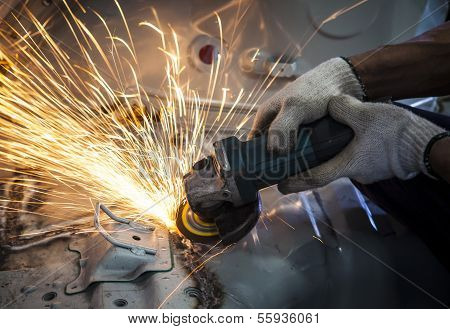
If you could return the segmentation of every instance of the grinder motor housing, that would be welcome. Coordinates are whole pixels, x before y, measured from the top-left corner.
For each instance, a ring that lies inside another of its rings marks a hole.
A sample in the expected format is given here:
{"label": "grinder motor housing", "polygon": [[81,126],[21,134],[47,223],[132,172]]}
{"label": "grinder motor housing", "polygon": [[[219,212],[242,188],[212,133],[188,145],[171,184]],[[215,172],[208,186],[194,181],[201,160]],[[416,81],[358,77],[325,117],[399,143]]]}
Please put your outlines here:
{"label": "grinder motor housing", "polygon": [[335,156],[352,140],[354,134],[351,128],[336,121],[327,116],[313,122],[299,127],[295,148],[285,154],[281,154],[267,150],[267,133],[243,142],[234,136],[220,140],[214,143],[214,154],[203,159],[194,164],[191,172],[184,176],[184,181],[188,203],[194,212],[203,217],[212,218],[218,215],[222,208],[222,204],[229,204],[235,207],[240,207],[257,200],[259,190],[276,184],[290,176],[298,174],[319,165]]}

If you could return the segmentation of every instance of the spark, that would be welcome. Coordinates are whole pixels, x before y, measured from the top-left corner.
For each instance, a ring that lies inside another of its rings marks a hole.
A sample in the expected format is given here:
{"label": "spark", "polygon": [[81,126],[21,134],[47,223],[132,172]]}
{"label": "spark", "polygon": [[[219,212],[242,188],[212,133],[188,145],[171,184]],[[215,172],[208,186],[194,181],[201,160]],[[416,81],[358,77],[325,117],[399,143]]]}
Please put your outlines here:
{"label": "spark", "polygon": [[196,258],[196,262],[198,262],[207,255],[215,248],[221,243],[222,243],[222,242],[221,238],[219,241],[212,246],[204,253],[197,259]]}
{"label": "spark", "polygon": [[259,55],[260,49],[256,49],[255,53],[254,54],[251,59],[251,62],[253,62],[257,60],[257,56]]}
{"label": "spark", "polygon": [[[189,88],[189,77],[184,76],[185,68],[182,63],[177,33],[169,26],[163,28],[155,9],[151,8],[153,17],[136,25],[158,35],[161,44],[155,46],[165,58],[163,89],[159,95],[147,93],[140,79],[138,58],[126,15],[117,0],[114,2],[125,31],[125,37],[113,33],[100,13],[74,2],[84,15],[89,9],[99,20],[105,34],[101,36],[110,42],[109,50],[103,47],[98,37],[65,1],[60,14],[74,42],[69,47],[56,40],[47,29],[50,21],[41,22],[25,6],[20,19],[16,17],[14,26],[8,24],[9,32],[0,31],[0,136],[0,156],[4,165],[0,170],[27,174],[21,181],[12,184],[39,188],[35,184],[47,184],[53,190],[39,191],[39,196],[56,197],[58,201],[41,202],[50,206],[59,205],[63,210],[93,212],[88,200],[100,200],[122,217],[132,217],[137,220],[156,220],[174,231],[177,209],[185,200],[182,177],[198,159],[204,156],[203,151],[222,128],[228,128],[236,114],[244,114],[244,118],[233,125],[238,133],[250,119],[257,104],[276,79],[279,73],[274,71],[283,56],[279,56],[265,78],[248,93],[241,89],[232,105],[225,102],[231,90],[223,80],[226,64],[231,61],[224,51],[223,31],[220,13],[234,6],[239,6],[228,47],[236,43],[236,32],[251,4],[243,7],[241,1],[234,1],[204,17],[194,25],[206,19],[217,19],[220,48],[211,66],[206,98],[201,98],[197,90]],[[330,17],[334,19],[367,1],[366,0],[339,11]],[[214,127],[208,127],[212,138],[206,139],[205,123],[211,121]],[[5,205],[0,208],[6,211],[28,212]],[[222,91],[222,97],[217,103],[214,99],[217,89]],[[55,185],[61,185],[71,192],[57,192]],[[209,113],[212,106],[219,108],[219,115]],[[61,219],[55,215],[38,213],[49,218]],[[20,21],[25,17],[31,24],[25,24]],[[26,168],[14,170],[7,167]],[[34,214],[38,211],[27,211]]]}
{"label": "spark", "polygon": [[284,224],[288,227],[293,230],[295,230],[295,227],[294,227],[282,218],[281,216],[277,215],[275,210],[273,210],[268,213],[266,213],[266,217],[270,219],[273,217],[277,218],[278,219]]}
{"label": "spark", "polygon": [[231,247],[235,245],[236,244],[232,244],[225,247],[225,248],[218,252],[212,255],[205,260],[194,268],[187,276],[180,281],[180,282],[168,295],[161,303],[158,307],[159,310],[186,281],[195,273],[205,266],[206,263],[210,261],[214,258],[220,255],[221,255]]}
{"label": "spark", "polygon": [[265,228],[267,232],[268,230],[268,228],[266,223],[265,222],[264,218],[267,218],[267,215],[264,210],[262,213],[262,217],[261,215],[259,220],[263,225]]}
{"label": "spark", "polygon": [[321,239],[318,237],[314,235],[312,235],[312,237],[319,241],[323,244],[325,244],[322,239]]}
{"label": "spark", "polygon": [[[18,28],[10,26],[17,38],[14,42],[1,32],[0,58],[2,71],[0,75],[0,124],[1,128],[0,157],[8,166],[25,167],[29,176],[19,183],[25,185],[37,180],[45,181],[50,177],[72,190],[84,201],[91,199],[104,201],[120,215],[139,214],[149,220],[156,220],[174,230],[177,209],[184,199],[182,177],[201,156],[205,140],[205,122],[209,113],[198,100],[197,92],[186,87],[177,36],[173,30],[166,34],[161,26],[141,21],[140,26],[150,28],[161,36],[160,50],[166,60],[166,74],[165,99],[152,99],[145,91],[139,80],[137,57],[125,15],[117,1],[115,2],[126,31],[126,40],[112,33],[99,13],[93,11],[103,25],[112,46],[110,51],[106,51],[94,34],[65,2],[64,18],[82,61],[72,62],[66,49],[57,42],[38,19],[26,8],[25,13],[36,31],[30,31],[16,18]],[[213,96],[220,68],[220,56],[212,71],[211,89],[207,92]],[[74,201],[65,206],[76,208],[82,205]],[[131,76],[131,91],[129,81],[125,81],[125,76]],[[225,101],[227,88],[223,88]],[[120,54],[118,44],[124,49]],[[70,201],[73,196],[65,195]]]}
{"label": "spark", "polygon": [[324,25],[334,20],[348,12],[353,10],[358,7],[369,1],[370,0],[360,0],[352,5],[340,9],[334,12],[322,21],[319,25],[310,36],[307,40],[302,46],[300,52],[304,51],[303,50],[310,42],[314,37],[321,29]]}

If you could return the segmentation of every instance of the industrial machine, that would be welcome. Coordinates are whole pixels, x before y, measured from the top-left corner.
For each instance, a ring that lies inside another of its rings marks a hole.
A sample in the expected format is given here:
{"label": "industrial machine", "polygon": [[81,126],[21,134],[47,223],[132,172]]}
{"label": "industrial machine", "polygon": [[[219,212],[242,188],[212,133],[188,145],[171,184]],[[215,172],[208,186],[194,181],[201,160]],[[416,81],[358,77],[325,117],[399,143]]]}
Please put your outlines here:
{"label": "industrial machine", "polygon": [[195,241],[205,241],[219,239],[226,244],[236,242],[251,230],[259,217],[259,202],[258,194],[259,190],[276,184],[287,177],[297,174],[314,167],[330,159],[341,151],[353,138],[353,132],[351,128],[337,122],[328,116],[311,124],[302,126],[299,130],[296,146],[292,151],[286,154],[267,151],[266,146],[267,135],[260,136],[245,142],[241,142],[234,136],[214,142],[214,153],[194,164],[191,171],[185,175],[184,181],[188,203],[180,213],[177,223],[179,230],[187,237]]}

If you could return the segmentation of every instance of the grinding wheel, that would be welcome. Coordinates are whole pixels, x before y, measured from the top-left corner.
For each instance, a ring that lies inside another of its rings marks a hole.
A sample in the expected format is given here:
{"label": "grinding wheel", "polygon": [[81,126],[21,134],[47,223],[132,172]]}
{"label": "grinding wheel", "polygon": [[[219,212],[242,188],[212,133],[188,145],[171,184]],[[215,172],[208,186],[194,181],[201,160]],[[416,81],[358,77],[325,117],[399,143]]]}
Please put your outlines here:
{"label": "grinding wheel", "polygon": [[176,225],[181,234],[188,239],[195,242],[208,243],[206,244],[215,243],[220,240],[219,232],[214,220],[203,219],[193,212],[188,203],[187,202],[180,206],[176,222]]}
{"label": "grinding wheel", "polygon": [[234,207],[230,204],[224,204],[214,218],[208,219],[201,217],[194,213],[187,202],[182,205],[178,213],[176,224],[178,229],[185,237],[194,242],[199,242],[209,244],[214,244],[221,240],[223,244],[227,245],[238,241],[250,232],[257,222],[261,209],[261,205],[259,195],[257,200],[241,207]]}

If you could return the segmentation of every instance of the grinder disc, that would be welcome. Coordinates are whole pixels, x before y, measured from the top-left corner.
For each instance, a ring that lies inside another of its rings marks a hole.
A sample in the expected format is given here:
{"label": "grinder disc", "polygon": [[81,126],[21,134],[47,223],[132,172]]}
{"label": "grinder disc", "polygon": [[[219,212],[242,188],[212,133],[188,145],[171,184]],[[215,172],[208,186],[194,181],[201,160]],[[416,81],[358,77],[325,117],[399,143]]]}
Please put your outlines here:
{"label": "grinder disc", "polygon": [[210,220],[201,218],[196,214],[192,210],[187,202],[180,206],[176,222],[176,225],[179,231],[187,238],[191,240],[197,242],[208,243],[214,243],[220,240],[219,232],[214,220]]}
{"label": "grinder disc", "polygon": [[225,246],[238,241],[251,231],[257,222],[261,211],[261,204],[259,196],[255,201],[240,207],[234,207],[230,204],[224,204],[214,218],[208,220],[195,214],[187,202],[180,207],[177,218],[176,224],[178,229],[185,237],[194,242],[199,242],[209,244],[217,243],[220,239]]}

